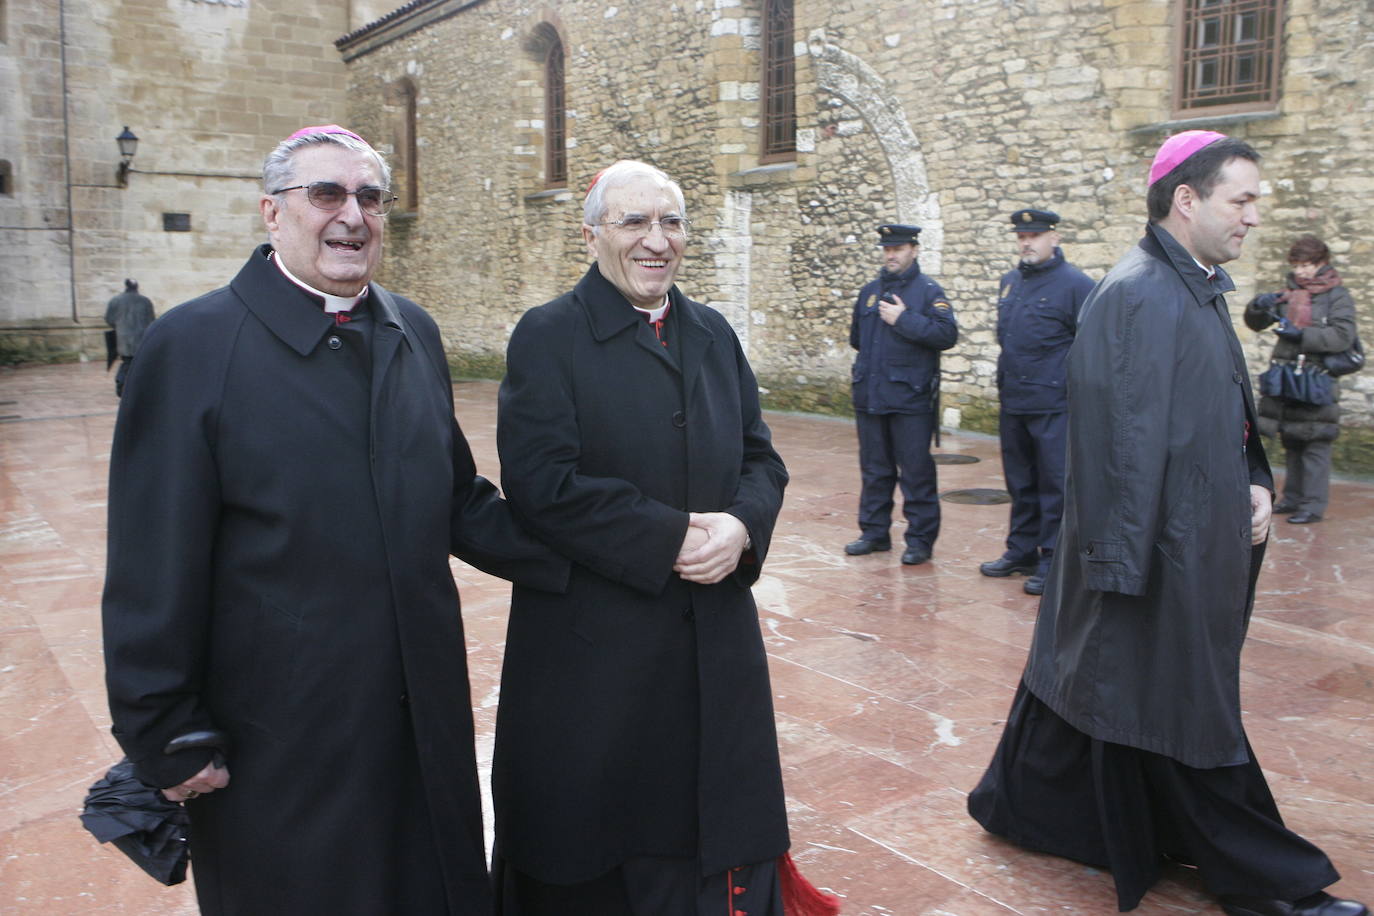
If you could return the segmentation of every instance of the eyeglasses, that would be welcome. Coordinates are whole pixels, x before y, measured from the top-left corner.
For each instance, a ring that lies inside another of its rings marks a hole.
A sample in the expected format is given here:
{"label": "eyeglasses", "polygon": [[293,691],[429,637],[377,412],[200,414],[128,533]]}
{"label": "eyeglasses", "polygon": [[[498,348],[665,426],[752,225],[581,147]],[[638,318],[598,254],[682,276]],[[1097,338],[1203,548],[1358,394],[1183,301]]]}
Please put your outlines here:
{"label": "eyeglasses", "polygon": [[328,181],[317,181],[309,184],[286,187],[269,193],[274,195],[297,189],[305,189],[309,203],[322,210],[333,211],[342,208],[350,195],[356,197],[359,208],[364,212],[371,215],[387,215],[399,197],[390,195],[390,190],[376,187],[364,187],[354,191],[349,191],[339,184]]}
{"label": "eyeglasses", "polygon": [[615,220],[607,220],[596,225],[611,226],[630,235],[643,237],[648,235],[655,225],[659,226],[664,236],[671,239],[680,239],[686,236],[690,227],[690,221],[686,218],[678,216],[667,216],[657,220],[651,220],[646,216],[631,214]]}

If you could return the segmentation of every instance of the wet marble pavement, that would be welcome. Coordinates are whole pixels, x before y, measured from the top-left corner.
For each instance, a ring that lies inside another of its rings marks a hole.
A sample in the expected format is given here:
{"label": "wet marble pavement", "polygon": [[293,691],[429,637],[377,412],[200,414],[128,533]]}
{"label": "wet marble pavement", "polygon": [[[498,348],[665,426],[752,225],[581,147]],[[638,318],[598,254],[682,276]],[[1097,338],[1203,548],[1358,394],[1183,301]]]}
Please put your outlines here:
{"label": "wet marble pavement", "polygon": [[[1023,851],[984,833],[964,813],[965,797],[992,753],[1023,662],[1036,610],[1020,580],[980,577],[976,564],[1000,555],[1007,506],[943,503],[944,525],[931,564],[904,569],[896,552],[847,559],[841,546],[853,537],[858,478],[852,425],[848,421],[781,414],[768,417],[793,479],[757,596],[770,656],[796,858],[809,877],[843,895],[845,916],[1114,913],[1110,876],[1074,863]],[[95,364],[0,370],[0,914],[194,914],[190,884],[166,890],[84,833],[75,816],[86,788],[120,754],[110,735],[103,693],[98,608],[104,561],[105,487],[115,407],[112,377]],[[1288,823],[1328,851],[1345,878],[1333,891],[1374,902],[1374,485],[1336,481],[1327,521],[1307,527],[1276,524],[1242,672],[1248,732]],[[481,761],[489,761],[509,586],[454,561],[464,603]],[[946,435],[940,452],[978,457],[979,461],[940,467],[940,490],[1001,487],[995,442],[986,436]],[[496,478],[494,382],[457,385],[458,413],[484,473]],[[1140,916],[1219,912],[1189,871],[1178,867],[1145,899]]]}

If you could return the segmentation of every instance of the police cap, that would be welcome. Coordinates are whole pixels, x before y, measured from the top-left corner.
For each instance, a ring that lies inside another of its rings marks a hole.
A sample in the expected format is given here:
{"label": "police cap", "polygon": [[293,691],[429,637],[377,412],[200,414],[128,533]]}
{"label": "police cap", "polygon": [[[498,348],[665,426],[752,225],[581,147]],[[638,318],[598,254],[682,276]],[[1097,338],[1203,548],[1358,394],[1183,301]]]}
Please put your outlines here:
{"label": "police cap", "polygon": [[893,224],[881,224],[877,229],[880,236],[880,246],[893,246],[905,244],[919,244],[918,237],[922,227],[908,224]]}
{"label": "police cap", "polygon": [[1053,230],[1060,220],[1060,216],[1053,211],[1027,208],[1015,211],[1011,216],[1012,230],[1016,232],[1043,232]]}

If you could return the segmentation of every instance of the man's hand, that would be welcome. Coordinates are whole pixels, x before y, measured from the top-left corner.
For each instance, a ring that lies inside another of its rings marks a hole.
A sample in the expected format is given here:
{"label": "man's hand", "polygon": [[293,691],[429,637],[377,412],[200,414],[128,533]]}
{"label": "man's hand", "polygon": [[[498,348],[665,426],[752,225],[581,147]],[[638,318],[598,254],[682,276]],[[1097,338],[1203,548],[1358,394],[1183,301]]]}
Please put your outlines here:
{"label": "man's hand", "polygon": [[1262,543],[1268,536],[1272,515],[1272,504],[1270,491],[1264,487],[1251,484],[1250,489],[1250,499],[1252,511],[1251,524],[1252,531],[1251,536],[1252,546]]}
{"label": "man's hand", "polygon": [[[684,580],[701,584],[713,584],[722,580],[736,568],[748,538],[747,529],[738,518],[725,512],[689,513],[688,539],[684,541],[684,549],[677,559],[674,569]],[[705,541],[690,549],[694,531],[705,534]]]}
{"label": "man's hand", "polygon": [[177,803],[227,787],[230,781],[230,776],[227,767],[217,767],[212,761],[199,772],[181,784],[161,790],[163,794],[168,800]]}
{"label": "man's hand", "polygon": [[[880,318],[890,326],[895,324],[906,308],[902,299],[894,293],[886,294],[884,299],[879,303]],[[885,297],[890,296],[895,302],[889,302]]]}

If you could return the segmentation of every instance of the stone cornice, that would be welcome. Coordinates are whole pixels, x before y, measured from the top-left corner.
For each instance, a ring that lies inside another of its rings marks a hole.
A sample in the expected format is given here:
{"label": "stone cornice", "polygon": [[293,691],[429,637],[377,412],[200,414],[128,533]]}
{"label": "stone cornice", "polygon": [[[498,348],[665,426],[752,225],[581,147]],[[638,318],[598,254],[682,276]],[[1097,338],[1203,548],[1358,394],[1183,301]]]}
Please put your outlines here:
{"label": "stone cornice", "polygon": [[431,24],[453,16],[486,2],[486,0],[412,0],[382,17],[335,40],[334,44],[346,63]]}

